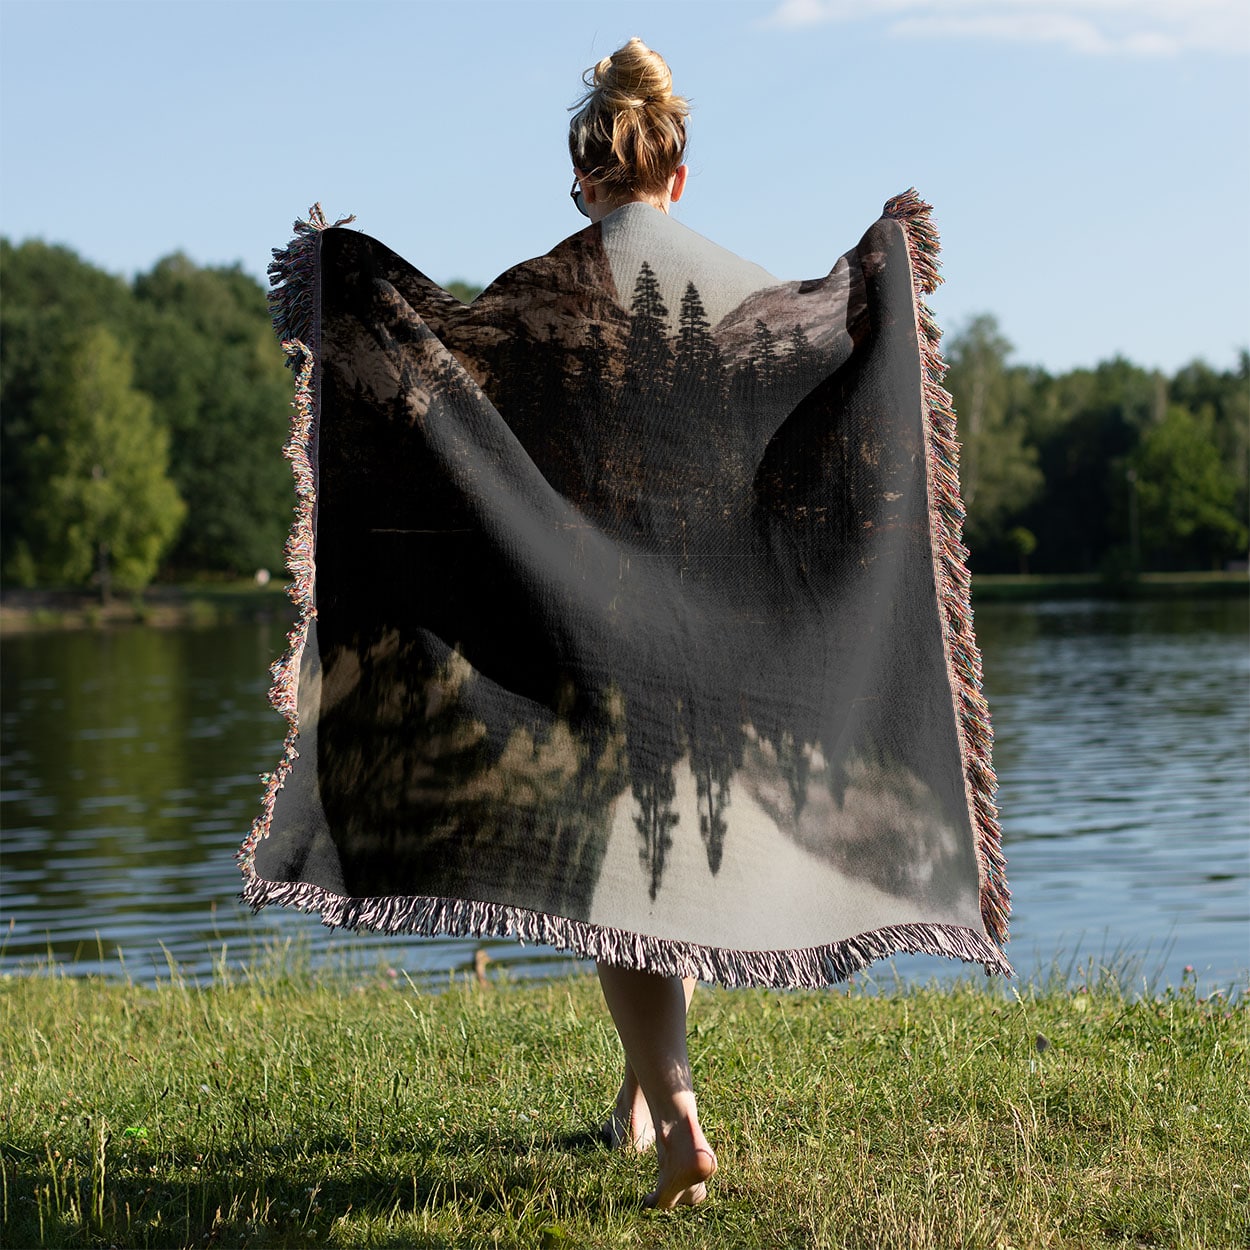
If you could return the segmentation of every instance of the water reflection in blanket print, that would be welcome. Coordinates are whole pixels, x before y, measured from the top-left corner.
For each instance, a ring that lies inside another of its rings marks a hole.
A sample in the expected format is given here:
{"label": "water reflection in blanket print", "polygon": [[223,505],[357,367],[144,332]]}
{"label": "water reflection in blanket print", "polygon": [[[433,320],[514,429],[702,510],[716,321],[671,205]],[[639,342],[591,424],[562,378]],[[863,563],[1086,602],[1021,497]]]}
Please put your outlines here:
{"label": "water reflection in blanket print", "polygon": [[[692,280],[666,297],[659,265],[638,264],[627,306],[612,299],[525,316],[536,285],[505,274],[468,313],[447,310],[388,252],[387,288],[370,290],[367,315],[405,327],[420,307],[425,330],[404,330],[402,366],[376,361],[376,341],[352,303],[354,275],[380,263],[367,237],[333,230],[346,294],[327,314],[319,464],[318,569],[340,592],[319,608],[305,658],[302,724],[315,724],[319,801],[341,851],[320,884],[349,899],[409,892],[501,903],[596,924],[693,940],[692,915],[728,945],[810,948],[828,941],[830,914],[867,930],[908,922],[919,909],[941,924],[981,929],[977,862],[935,584],[925,468],[926,438],[907,252],[887,227],[818,282],[762,284],[713,309]],[[603,244],[590,230],[539,261],[545,290],[615,290]],[[420,499],[377,478],[391,462],[423,484]],[[872,298],[906,311],[869,326]],[[383,570],[420,567],[421,585],[410,589]],[[257,854],[262,878],[279,852],[262,843]]]}

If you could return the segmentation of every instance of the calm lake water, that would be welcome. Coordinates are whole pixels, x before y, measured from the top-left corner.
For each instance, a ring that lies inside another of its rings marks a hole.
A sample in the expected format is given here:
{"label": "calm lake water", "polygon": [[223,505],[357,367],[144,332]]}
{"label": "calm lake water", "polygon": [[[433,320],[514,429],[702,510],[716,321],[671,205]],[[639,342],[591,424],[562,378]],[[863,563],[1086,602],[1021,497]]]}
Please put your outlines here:
{"label": "calm lake water", "polygon": [[[392,969],[428,979],[468,965],[481,944],[514,975],[543,975],[577,966],[564,955],[507,942],[331,935],[313,918],[274,908],[254,917],[237,903],[235,852],[257,808],[260,774],[278,758],[283,723],[264,701],[268,665],[283,647],[284,627],[277,621],[218,628],[69,633],[18,637],[5,641],[0,676],[3,784],[0,800],[0,969],[13,972],[52,958],[72,972],[128,975],[138,982],[166,978],[172,964],[188,976],[208,976],[215,962],[242,963],[275,942],[307,945],[314,960],[339,959],[372,974]],[[984,605],[976,613],[997,737],[996,760],[1014,905],[1010,956],[1024,978],[1098,959],[1134,970],[1139,980],[1176,983],[1190,964],[1207,987],[1245,987],[1250,953],[1250,607],[1244,599],[1189,602]],[[958,969],[945,961],[915,957],[895,961],[902,977],[926,979]]]}

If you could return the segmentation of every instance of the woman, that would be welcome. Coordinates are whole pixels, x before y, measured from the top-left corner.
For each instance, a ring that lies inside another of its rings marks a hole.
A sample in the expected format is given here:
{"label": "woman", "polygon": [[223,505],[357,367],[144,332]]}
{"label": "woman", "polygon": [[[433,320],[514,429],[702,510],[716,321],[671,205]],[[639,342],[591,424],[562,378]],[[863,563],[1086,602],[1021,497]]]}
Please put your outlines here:
{"label": "woman", "polygon": [[292,722],[285,752],[242,853],[246,901],[316,909],[328,925],[406,933],[514,936],[593,958],[626,1055],[625,1077],[604,1134],[613,1145],[657,1149],[659,1176],[647,1202],[662,1208],[702,1202],[717,1161],[700,1125],[686,1048],[685,1015],[696,980],[789,987],[829,985],[891,952],[928,952],[1010,973],[1002,954],[1007,902],[959,519],[953,415],[940,388],[936,333],[919,297],[937,281],[928,207],[906,192],[822,280],[786,283],[709,242],[667,216],[685,186],[685,108],[659,56],[635,39],[596,66],[569,131],[577,200],[592,223],[543,256],[515,266],[466,307],[375,239],[312,219],[273,264],[275,322],[301,372],[291,446],[300,501],[289,553],[301,618],[271,696]]}
{"label": "woman", "polygon": [[[660,1208],[700,1203],[706,1196],[706,1185],[718,1164],[700,1126],[687,1051],[686,1015],[696,982],[693,978],[666,977],[600,962],[598,974],[625,1052],[625,1076],[604,1136],[610,1144],[641,1150],[655,1144],[659,1166],[658,1184],[645,1201]],[[684,192],[687,102],[673,93],[671,74],[665,60],[636,37],[587,72],[588,89],[570,125],[569,146],[575,173],[574,199],[580,209],[595,225],[626,204],[641,204],[665,214]]]}

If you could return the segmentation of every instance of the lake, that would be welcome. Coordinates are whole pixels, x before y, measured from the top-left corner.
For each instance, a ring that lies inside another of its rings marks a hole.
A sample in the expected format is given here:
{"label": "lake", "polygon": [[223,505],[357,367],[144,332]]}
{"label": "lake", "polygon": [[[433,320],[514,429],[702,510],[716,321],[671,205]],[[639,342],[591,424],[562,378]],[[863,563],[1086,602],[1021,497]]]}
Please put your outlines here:
{"label": "lake", "polygon": [[[550,975],[579,966],[565,955],[504,941],[384,938],[328,932],[313,918],[274,908],[253,916],[236,902],[239,879],[233,856],[258,807],[259,776],[278,759],[283,724],[265,701],[268,665],[284,647],[284,624],[270,621],[213,628],[32,634],[5,639],[0,674],[0,830],[0,971],[15,972],[52,959],[71,973],[125,975],[144,983],[181,973],[205,979],[217,962],[241,963],[287,941],[307,948],[313,961],[336,960],[372,973],[436,980],[470,965],[479,945],[514,976]],[[1245,599],[985,604],[976,613],[991,708],[1014,911],[1009,955],[1023,978],[1059,970],[1075,978],[1090,958],[1129,971],[1138,982],[1177,983],[1189,964],[1204,987],[1245,989],[1250,949],[1250,606]],[[877,968],[875,978],[926,979],[960,970],[946,961],[911,956]]]}

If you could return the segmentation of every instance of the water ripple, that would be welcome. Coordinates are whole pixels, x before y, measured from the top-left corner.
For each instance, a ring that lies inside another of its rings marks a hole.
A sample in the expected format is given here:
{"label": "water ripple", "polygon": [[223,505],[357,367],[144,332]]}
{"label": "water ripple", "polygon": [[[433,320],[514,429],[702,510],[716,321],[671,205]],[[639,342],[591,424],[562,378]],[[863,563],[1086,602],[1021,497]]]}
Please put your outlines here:
{"label": "water ripple", "polygon": [[[140,981],[168,975],[170,967],[206,977],[221,958],[245,959],[273,940],[306,941],[319,961],[375,959],[428,978],[467,968],[478,945],[515,975],[547,975],[574,966],[568,957],[502,940],[398,939],[328,934],[314,918],[275,908],[254,917],[239,905],[235,852],[257,809],[260,781],[281,750],[281,724],[264,702],[265,671],[285,643],[280,625],[262,624],[203,631],[131,631],[33,636],[6,641],[0,704],[4,854],[0,915],[13,926],[0,955],[0,968],[11,969],[51,954],[82,972],[118,972],[121,951],[129,974]],[[1250,760],[1250,663],[1245,602],[989,605],[976,613],[995,725],[1005,843],[1014,898],[1012,957],[1024,974],[1088,953],[1159,959],[1172,980],[1188,962],[1226,986],[1250,967]],[[940,960],[897,960],[904,974],[928,978],[946,967]]]}

